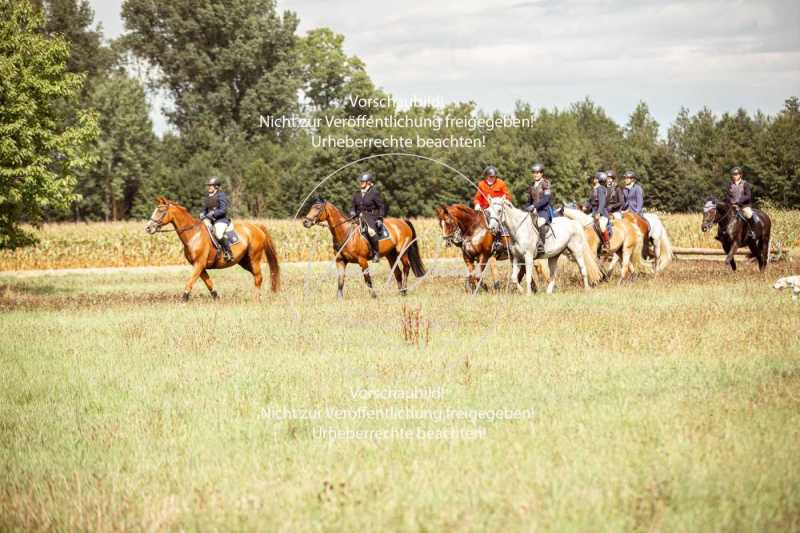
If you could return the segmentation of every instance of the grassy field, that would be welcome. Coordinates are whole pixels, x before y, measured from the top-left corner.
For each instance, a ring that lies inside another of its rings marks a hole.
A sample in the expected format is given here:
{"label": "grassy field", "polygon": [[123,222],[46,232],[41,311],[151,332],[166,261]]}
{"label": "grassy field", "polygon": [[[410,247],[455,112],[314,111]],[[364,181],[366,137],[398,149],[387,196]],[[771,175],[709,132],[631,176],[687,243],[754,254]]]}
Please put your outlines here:
{"label": "grassy field", "polygon": [[[214,303],[199,285],[190,304],[179,303],[184,273],[88,275],[18,278],[0,275],[0,319],[5,335],[0,348],[0,530],[186,530],[339,531],[343,530],[800,531],[800,306],[769,287],[774,277],[793,272],[794,262],[775,263],[764,276],[751,265],[732,275],[720,263],[679,261],[664,275],[621,286],[606,284],[588,293],[579,290],[574,268],[566,269],[560,279],[562,289],[555,295],[464,294],[454,270],[442,264],[404,300],[382,284],[379,299],[370,300],[355,269],[350,270],[344,303],[335,301],[335,281],[320,267],[286,267],[283,292],[252,302],[249,276],[240,269],[213,273],[223,299]],[[441,399],[380,399],[380,394],[442,387]],[[486,419],[493,410],[519,411],[508,419]],[[405,418],[374,414],[409,407]],[[323,430],[342,430],[335,441]],[[361,388],[380,393],[364,399]],[[300,419],[319,410],[320,419]]]}
{"label": "grassy field", "polygon": [[[143,221],[79,224],[72,223],[47,224],[34,232],[40,241],[37,246],[22,248],[15,251],[0,250],[0,271],[39,269],[166,265],[184,264],[181,244],[174,233],[162,233],[152,236],[145,234]],[[262,220],[269,228],[277,245],[282,261],[328,260],[332,258],[330,233],[324,228],[304,229],[299,221],[285,220]],[[663,214],[662,219],[675,246],[692,247],[720,247],[713,237],[716,232],[702,233],[700,227],[702,218],[700,214]],[[777,211],[770,211],[773,219],[773,243],[787,247],[800,246],[800,211]],[[415,219],[414,223],[420,237],[422,257],[457,257],[458,250],[441,248],[441,231],[435,219]]]}

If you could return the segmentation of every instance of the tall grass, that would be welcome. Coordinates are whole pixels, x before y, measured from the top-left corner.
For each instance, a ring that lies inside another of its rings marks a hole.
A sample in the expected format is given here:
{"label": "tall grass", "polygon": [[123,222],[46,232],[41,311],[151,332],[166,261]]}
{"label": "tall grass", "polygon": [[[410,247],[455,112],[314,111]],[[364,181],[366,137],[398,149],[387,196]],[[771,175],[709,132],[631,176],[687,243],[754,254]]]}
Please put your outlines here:
{"label": "tall grass", "polygon": [[[174,233],[160,233],[151,237],[144,232],[144,221],[130,221],[126,222],[77,224],[73,223],[46,224],[34,232],[40,241],[38,245],[11,251],[0,251],[0,271],[38,269],[97,267],[178,265],[185,263],[180,242]],[[259,220],[267,225],[275,241],[282,261],[330,260],[333,256],[330,232],[321,226],[306,230],[299,221],[282,220]],[[713,238],[714,232],[704,233],[700,232],[701,214],[664,214],[662,218],[674,245],[688,247],[719,247]],[[455,248],[442,248],[440,229],[435,219],[415,219],[414,224],[418,233],[423,257],[458,257],[460,252]],[[800,246],[800,211],[776,211],[771,213],[773,220],[773,243],[781,243],[785,246]]]}

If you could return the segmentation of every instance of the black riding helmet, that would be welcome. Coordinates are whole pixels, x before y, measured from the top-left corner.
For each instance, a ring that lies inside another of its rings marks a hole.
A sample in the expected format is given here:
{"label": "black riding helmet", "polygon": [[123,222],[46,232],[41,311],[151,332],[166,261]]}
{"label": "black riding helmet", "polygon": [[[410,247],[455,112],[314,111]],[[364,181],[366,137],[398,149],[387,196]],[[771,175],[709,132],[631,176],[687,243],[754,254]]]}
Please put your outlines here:
{"label": "black riding helmet", "polygon": [[213,176],[208,179],[207,186],[212,186],[221,187],[221,179],[215,176]]}
{"label": "black riding helmet", "polygon": [[600,171],[595,174],[595,178],[598,180],[600,184],[606,184],[608,179],[608,176],[606,172]]}
{"label": "black riding helmet", "polygon": [[635,172],[631,171],[626,171],[624,174],[624,178],[628,178],[637,179]]}
{"label": "black riding helmet", "polygon": [[484,172],[484,176],[489,177],[496,177],[497,175],[497,171],[496,167],[490,165],[485,168]]}
{"label": "black riding helmet", "polygon": [[360,183],[369,182],[374,182],[374,178],[371,174],[367,173],[365,173],[360,176],[359,176],[358,180]]}

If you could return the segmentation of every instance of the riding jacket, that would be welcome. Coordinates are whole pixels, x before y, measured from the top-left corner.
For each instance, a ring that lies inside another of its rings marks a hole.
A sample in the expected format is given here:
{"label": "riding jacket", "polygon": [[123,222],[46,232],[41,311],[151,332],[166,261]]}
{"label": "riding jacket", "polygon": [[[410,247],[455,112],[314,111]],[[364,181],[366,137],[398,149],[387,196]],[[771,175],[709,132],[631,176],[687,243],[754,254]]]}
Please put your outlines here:
{"label": "riding jacket", "polygon": [[752,205],[752,192],[749,183],[742,179],[738,184],[731,181],[726,194],[726,201],[731,204],[741,207],[748,207]]}
{"label": "riding jacket", "polygon": [[354,216],[360,216],[368,226],[374,230],[376,229],[376,223],[384,218],[386,214],[386,206],[379,191],[375,186],[371,186],[365,192],[360,190],[355,192],[353,196],[351,214]]}
{"label": "riding jacket", "polygon": [[548,224],[552,222],[553,214],[553,210],[551,204],[552,194],[549,180],[542,178],[541,180],[535,181],[528,187],[528,203],[525,207],[526,211],[536,212],[538,216],[544,218]]}
{"label": "riding jacket", "polygon": [[591,212],[593,215],[598,214],[602,216],[608,217],[608,213],[606,197],[607,197],[607,190],[605,186],[600,185],[593,188],[587,203],[591,208]]}
{"label": "riding jacket", "polygon": [[483,209],[488,209],[489,205],[490,199],[494,198],[503,197],[510,201],[514,201],[505,182],[497,177],[492,185],[489,184],[486,179],[479,181],[478,188],[474,197],[473,204],[478,205]]}
{"label": "riding jacket", "polygon": [[621,187],[614,185],[607,187],[607,198],[606,200],[608,213],[612,213],[622,211],[625,202],[624,193]]}
{"label": "riding jacket", "polygon": [[641,215],[644,207],[643,202],[643,191],[641,186],[636,182],[631,185],[624,188],[624,209],[635,213]]}
{"label": "riding jacket", "polygon": [[210,219],[214,223],[223,222],[230,225],[230,220],[227,215],[227,210],[229,206],[229,202],[226,194],[220,190],[212,194],[209,194],[205,197],[203,210],[200,217],[201,219],[206,218]]}

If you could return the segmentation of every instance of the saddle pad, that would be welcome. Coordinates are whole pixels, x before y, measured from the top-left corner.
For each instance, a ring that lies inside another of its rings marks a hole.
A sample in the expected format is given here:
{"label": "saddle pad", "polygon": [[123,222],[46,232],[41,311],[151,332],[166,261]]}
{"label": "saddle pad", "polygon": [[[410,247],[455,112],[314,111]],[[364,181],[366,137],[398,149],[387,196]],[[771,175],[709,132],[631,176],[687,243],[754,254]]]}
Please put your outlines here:
{"label": "saddle pad", "polygon": [[234,229],[232,229],[232,224],[226,232],[225,231],[225,236],[227,241],[229,245],[233,245],[239,243],[240,239],[238,235]]}

